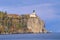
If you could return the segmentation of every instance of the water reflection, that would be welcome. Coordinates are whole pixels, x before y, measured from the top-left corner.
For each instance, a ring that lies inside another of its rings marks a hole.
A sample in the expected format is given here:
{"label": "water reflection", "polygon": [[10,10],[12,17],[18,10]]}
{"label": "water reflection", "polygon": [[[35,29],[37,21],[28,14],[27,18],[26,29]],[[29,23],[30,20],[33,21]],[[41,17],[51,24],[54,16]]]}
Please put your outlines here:
{"label": "water reflection", "polygon": [[60,33],[48,33],[46,34],[16,34],[4,35],[0,35],[0,40],[60,40],[60,34],[59,36]]}

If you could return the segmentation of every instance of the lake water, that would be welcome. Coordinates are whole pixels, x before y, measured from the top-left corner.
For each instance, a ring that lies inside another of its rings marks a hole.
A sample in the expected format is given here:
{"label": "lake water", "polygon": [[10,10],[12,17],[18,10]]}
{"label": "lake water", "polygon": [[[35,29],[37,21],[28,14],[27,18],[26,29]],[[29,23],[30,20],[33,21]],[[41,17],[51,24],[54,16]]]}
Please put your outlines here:
{"label": "lake water", "polygon": [[48,33],[46,34],[16,34],[4,35],[0,35],[0,40],[60,40],[60,33]]}

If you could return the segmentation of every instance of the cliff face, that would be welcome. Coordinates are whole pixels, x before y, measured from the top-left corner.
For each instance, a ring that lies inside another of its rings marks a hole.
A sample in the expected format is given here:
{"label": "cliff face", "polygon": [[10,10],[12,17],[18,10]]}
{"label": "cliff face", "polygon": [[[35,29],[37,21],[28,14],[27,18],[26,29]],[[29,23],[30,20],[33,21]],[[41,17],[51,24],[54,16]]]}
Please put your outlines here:
{"label": "cliff face", "polygon": [[11,34],[14,33],[46,33],[47,32],[45,28],[45,24],[44,24],[43,20],[42,20],[37,16],[35,12],[34,12],[31,14],[20,15],[14,14],[9,14],[1,12],[0,13],[1,17],[0,15],[0,34],[5,34],[3,33],[7,34],[6,33],[10,34],[11,32]]}
{"label": "cliff face", "polygon": [[32,14],[32,16],[30,16],[29,20],[28,18],[27,26],[30,31],[30,32],[37,33],[44,33],[48,31],[45,30],[44,23],[41,19],[37,18],[39,17],[35,15],[37,14]]}

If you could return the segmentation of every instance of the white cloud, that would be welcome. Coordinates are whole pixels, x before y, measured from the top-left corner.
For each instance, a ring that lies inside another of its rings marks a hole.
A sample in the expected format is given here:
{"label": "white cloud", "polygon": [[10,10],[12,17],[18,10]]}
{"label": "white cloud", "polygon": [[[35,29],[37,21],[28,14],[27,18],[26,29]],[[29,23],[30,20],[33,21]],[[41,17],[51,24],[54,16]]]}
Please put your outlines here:
{"label": "white cloud", "polygon": [[60,17],[60,16],[58,16],[54,14],[55,12],[55,11],[51,6],[55,5],[56,4],[47,3],[43,4],[37,5],[25,6],[21,7],[23,6],[18,7],[20,6],[16,7],[0,7],[0,10],[5,11],[6,10],[10,13],[22,13],[20,14],[28,13],[32,13],[32,10],[36,10],[36,12],[38,15],[39,16],[43,19],[47,20],[50,19],[48,20],[58,17]]}

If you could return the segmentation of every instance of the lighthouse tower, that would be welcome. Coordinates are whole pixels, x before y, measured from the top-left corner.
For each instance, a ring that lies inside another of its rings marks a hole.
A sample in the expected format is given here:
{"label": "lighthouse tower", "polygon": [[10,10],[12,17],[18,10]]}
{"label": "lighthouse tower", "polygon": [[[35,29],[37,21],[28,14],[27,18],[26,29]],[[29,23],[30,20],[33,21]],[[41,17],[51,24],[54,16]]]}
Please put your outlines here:
{"label": "lighthouse tower", "polygon": [[30,14],[30,17],[36,17],[36,14],[34,9],[32,14]]}

